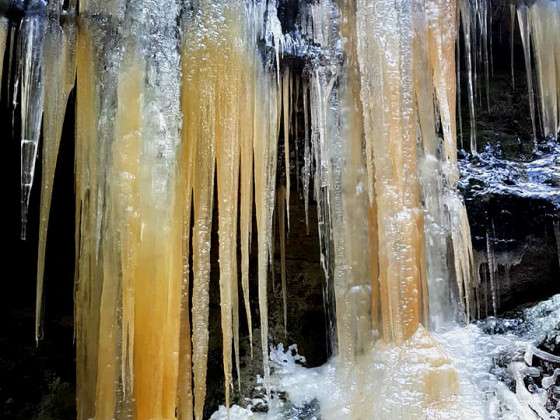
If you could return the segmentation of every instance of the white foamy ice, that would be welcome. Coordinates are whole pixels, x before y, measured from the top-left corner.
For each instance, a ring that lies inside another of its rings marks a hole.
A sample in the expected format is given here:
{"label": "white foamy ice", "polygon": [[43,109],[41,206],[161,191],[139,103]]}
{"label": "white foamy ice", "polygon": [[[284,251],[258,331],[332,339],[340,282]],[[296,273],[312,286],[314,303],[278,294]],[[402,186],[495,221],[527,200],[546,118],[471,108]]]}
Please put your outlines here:
{"label": "white foamy ice", "polygon": [[[285,403],[276,397],[280,392],[285,394],[289,404],[301,408],[316,400],[322,420],[350,418],[352,412],[362,419],[378,419],[405,420],[419,418],[440,419],[531,420],[537,418],[529,408],[521,388],[514,393],[492,373],[496,360],[504,357],[513,361],[508,369],[515,374],[515,364],[522,360],[527,351],[545,338],[557,326],[560,312],[560,295],[524,311],[525,328],[515,333],[487,334],[478,325],[458,326],[429,335],[421,330],[401,347],[377,343],[372,351],[358,358],[346,367],[342,366],[336,358],[317,368],[307,368],[301,365],[306,360],[297,353],[297,346],[290,346],[286,351],[282,344],[270,350],[270,359],[273,370],[270,385],[273,397],[268,404],[269,413],[253,413],[250,408],[262,404],[263,400],[250,400],[245,409],[235,405],[229,409],[229,419],[282,419],[299,420]],[[447,386],[453,393],[432,392],[426,399],[426,383],[416,381],[420,377],[429,378],[431,384]],[[213,420],[227,419],[227,411],[224,406],[212,415]],[[545,378],[542,384],[550,386],[554,378]],[[556,418],[554,411],[546,420]],[[526,371],[532,368],[524,363]],[[544,410],[544,399],[540,407]],[[537,402],[534,397],[531,406]]]}

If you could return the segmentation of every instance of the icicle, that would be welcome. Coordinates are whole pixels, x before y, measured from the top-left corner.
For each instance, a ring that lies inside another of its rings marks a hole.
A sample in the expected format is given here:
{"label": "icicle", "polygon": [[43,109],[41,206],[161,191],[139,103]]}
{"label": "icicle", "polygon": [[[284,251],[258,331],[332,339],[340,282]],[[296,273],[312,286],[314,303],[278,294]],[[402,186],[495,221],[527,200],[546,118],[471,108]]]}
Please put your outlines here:
{"label": "icicle", "polygon": [[[240,171],[240,237],[242,286],[246,318],[248,326],[251,355],[253,354],[253,333],[249,286],[249,272],[250,242],[252,234],[253,194],[253,148],[254,134],[256,130],[256,114],[257,92],[254,85],[254,79],[250,78],[246,83],[247,90],[244,95],[246,104],[249,104],[250,110],[252,116],[250,132],[241,134]],[[253,61],[253,71],[254,71],[255,62]],[[243,125],[240,127],[244,128],[247,126]]]}
{"label": "icicle", "polygon": [[488,0],[477,2],[477,13],[480,30],[480,41],[482,44],[482,49],[480,52],[482,55],[484,76],[485,78],[485,86],[487,106],[488,110],[490,110],[490,94],[489,77],[490,73],[489,60],[489,44],[488,29],[489,13],[491,13],[491,0]]}
{"label": "icicle", "polygon": [[46,4],[42,2],[41,13],[25,16],[20,25],[19,64],[19,78],[21,85],[21,238],[25,240],[26,234],[29,202],[35,174],[35,167],[40,133],[44,99],[44,85],[42,73],[43,52],[46,24],[45,10]]}
{"label": "icicle", "polygon": [[216,50],[212,52],[212,46],[216,48],[215,41],[209,36],[205,40],[209,45],[206,49],[198,39],[199,35],[196,31],[197,26],[212,25],[210,11],[205,11],[196,17],[201,21],[190,24],[192,33],[186,33],[185,48],[183,52],[183,67],[188,71],[183,77],[184,88],[189,92],[188,98],[183,104],[183,117],[188,123],[186,128],[187,143],[196,143],[194,164],[193,191],[194,221],[192,237],[193,259],[192,329],[194,390],[194,418],[202,419],[206,389],[206,373],[208,346],[208,319],[211,233],[215,161],[214,132],[217,121],[216,112],[217,100],[216,83],[217,73],[216,62],[221,56]]}
{"label": "icicle", "polygon": [[75,254],[77,258],[76,266],[75,309],[76,359],[77,379],[77,418],[81,420],[95,417],[95,395],[97,368],[97,354],[99,323],[98,309],[100,301],[99,283],[95,275],[97,271],[97,253],[95,249],[95,213],[98,187],[94,181],[98,163],[93,159],[97,134],[98,111],[97,106],[95,51],[89,23],[84,23],[79,33],[77,51],[76,150],[75,154],[76,224]]}
{"label": "icicle", "polygon": [[553,223],[553,231],[554,233],[557,250],[558,261],[558,265],[560,268],[560,221],[556,220]]}
{"label": "icicle", "polygon": [[[230,389],[232,385],[232,342],[236,350],[236,365],[239,366],[238,357],[239,339],[237,318],[238,314],[237,295],[237,222],[239,185],[240,134],[249,135],[253,120],[243,118],[240,112],[240,99],[245,88],[242,83],[245,79],[238,76],[247,68],[251,56],[243,50],[245,45],[236,46],[234,42],[236,36],[244,30],[241,22],[233,15],[228,31],[223,34],[224,40],[219,48],[229,60],[216,63],[217,86],[219,102],[216,103],[216,131],[214,135],[216,143],[219,226],[219,254],[220,276],[221,319],[223,342],[223,362],[224,366],[226,406],[230,406]],[[216,44],[215,54],[219,51]],[[226,13],[234,12],[226,9]]]}
{"label": "icicle", "polygon": [[492,304],[493,315],[496,316],[497,314],[497,295],[496,274],[497,270],[496,261],[493,244],[493,237],[491,240],[488,231],[486,234],[486,247],[487,257],[488,269],[490,284],[490,288]]}
{"label": "icicle", "polygon": [[[429,0],[426,5],[428,18],[428,24],[430,45],[431,63],[433,71],[433,83],[435,90],[444,139],[443,153],[445,164],[444,173],[449,186],[454,187],[459,177],[457,165],[456,114],[456,91],[455,68],[455,42],[457,35],[455,3],[448,0]],[[423,100],[430,100],[426,96]]]}
{"label": "icicle", "polygon": [[35,331],[36,341],[40,336],[40,326],[42,303],[44,268],[48,225],[54,177],[66,108],[68,97],[74,85],[75,73],[75,40],[76,30],[74,26],[66,26],[64,31],[58,22],[60,10],[54,10],[54,16],[49,18],[45,34],[44,46],[43,71],[42,77],[44,81],[46,99],[44,108],[43,127],[42,174],[40,218],[37,275]]}
{"label": "icicle", "polygon": [[[329,107],[333,96],[333,88],[337,80],[337,75],[315,67],[310,80],[310,97],[311,125],[312,129],[311,136],[311,148],[314,164],[314,189],[317,212],[319,246],[321,258],[321,265],[325,278],[324,295],[326,300],[323,304],[327,307],[326,315],[328,336],[331,340],[331,347],[335,349],[335,337],[336,320],[334,316],[333,275],[333,265],[336,249],[330,246],[333,225],[332,214],[333,209],[330,208],[329,186],[335,186],[331,165],[329,159],[328,146],[332,140],[332,136],[337,134],[331,132],[334,124],[329,124]],[[340,209],[339,202],[335,208]],[[325,2],[325,7],[331,4]]]}
{"label": "icicle", "polygon": [[[3,67],[5,55],[7,38],[8,36],[8,32],[9,26],[8,19],[4,17],[0,17],[0,84],[3,79]],[[2,92],[0,92],[0,99],[2,96]]]}
{"label": "icicle", "polygon": [[536,65],[539,86],[540,108],[542,119],[542,130],[545,137],[556,136],[560,129],[559,121],[558,94],[560,88],[557,84],[560,72],[560,65],[556,56],[560,46],[560,3],[549,0],[538,0],[529,7],[529,23],[531,27],[531,38]]}
{"label": "icicle", "polygon": [[[426,3],[426,7],[429,12],[426,20],[426,13],[420,5],[413,22],[416,35],[413,46],[415,68],[420,69],[414,73],[415,99],[419,124],[418,131],[422,146],[421,160],[419,158],[419,178],[421,183],[426,214],[425,225],[426,255],[429,295],[430,325],[437,328],[444,324],[451,312],[449,294],[450,282],[447,281],[447,256],[445,214],[442,202],[444,187],[441,161],[437,158],[440,140],[436,134],[436,113],[434,107],[434,94],[438,99],[442,110],[441,115],[445,122],[443,131],[447,141],[444,146],[446,156],[454,140],[454,124],[449,124],[449,106],[454,103],[454,92],[448,88],[446,78],[451,70],[454,74],[454,69],[448,68],[446,53],[449,42],[455,39],[454,35],[445,33],[440,29],[447,26],[447,21],[444,25],[439,21],[446,12],[441,2],[431,1]],[[453,19],[453,13],[448,18]],[[426,45],[425,40],[429,41]]]}
{"label": "icicle", "polygon": [[302,199],[301,198],[302,190],[301,192],[302,180],[302,173],[301,171],[302,167],[300,159],[300,144],[301,140],[299,137],[299,115],[303,112],[300,105],[301,83],[301,76],[296,73],[294,76],[294,84],[293,88],[294,92],[294,107],[293,111],[294,115],[294,137],[295,159],[296,186],[296,190],[298,194],[298,198]]}
{"label": "icicle", "polygon": [[[377,280],[375,268],[370,272],[369,248],[362,245],[368,242],[368,228],[364,229],[364,221],[368,219],[369,205],[365,163],[362,154],[363,129],[361,108],[359,102],[359,82],[357,69],[355,12],[350,2],[342,2],[341,9],[348,17],[341,29],[346,44],[347,58],[343,68],[334,58],[326,68],[316,64],[310,82],[310,103],[304,95],[304,106],[310,106],[312,129],[312,146],[315,162],[315,195],[317,203],[321,249],[321,259],[326,279],[326,286],[323,292],[326,309],[327,327],[332,336],[330,345],[335,342],[338,357],[343,366],[350,367],[352,361],[370,347],[372,340],[372,323],[370,313],[370,284]],[[325,2],[320,10],[318,5],[314,12],[315,31],[321,35],[324,42],[333,42],[322,46],[334,53],[338,45],[328,35],[330,22],[336,15],[332,2]],[[332,303],[336,303],[336,310],[330,309]],[[332,312],[337,316],[334,324]],[[342,126],[343,115],[346,121]]]}
{"label": "icicle", "polygon": [[455,272],[455,276],[459,293],[459,301],[465,305],[466,316],[468,321],[471,316],[471,307],[473,299],[471,295],[471,289],[473,288],[474,266],[474,259],[471,238],[471,234],[468,217],[465,206],[461,199],[456,192],[450,192],[446,198],[445,201],[450,217],[450,228],[453,247],[453,253]]}
{"label": "icicle", "polygon": [[307,81],[302,84],[303,94],[303,102],[304,124],[305,135],[304,142],[304,162],[302,180],[303,178],[303,192],[305,212],[305,217],[307,233],[309,235],[309,219],[308,215],[309,211],[309,197],[310,191],[309,191],[311,171],[311,145],[310,134],[311,130],[309,120],[309,87]]}
{"label": "icicle", "polygon": [[[12,22],[8,21],[8,32],[7,39],[9,40],[9,44],[5,45],[8,51],[8,56],[7,69],[11,69],[7,71],[7,82],[8,88],[6,93],[8,100],[12,105],[12,126],[14,123],[14,117],[16,105],[17,101],[15,92],[17,91],[18,83],[17,72],[12,72],[11,70],[14,65],[14,60],[16,56],[16,47],[17,43],[15,41],[17,30],[17,25]],[[14,127],[12,127],[12,132],[13,134]]]}
{"label": "icicle", "polygon": [[471,14],[469,0],[458,0],[460,11],[464,37],[466,64],[467,86],[470,121],[470,150],[473,155],[477,155],[476,136],[476,121],[474,101],[475,101],[476,77],[476,63],[473,63],[473,36],[476,36],[476,32],[473,31],[472,25],[473,20]]}
{"label": "icicle", "polygon": [[535,98],[533,84],[533,77],[530,45],[531,41],[531,31],[529,21],[529,14],[528,7],[524,4],[519,4],[517,11],[517,15],[519,23],[519,28],[523,45],[525,66],[526,67],[527,81],[531,119],[532,123],[533,139],[536,145],[537,138],[536,123]]}
{"label": "icicle", "polygon": [[255,200],[258,242],[258,294],[261,331],[261,348],[263,360],[264,376],[264,383],[268,390],[270,371],[268,356],[268,314],[267,291],[267,278],[272,227],[272,223],[275,195],[278,121],[279,111],[278,106],[280,93],[274,80],[267,73],[267,69],[257,67],[256,81],[257,85],[256,128],[253,144],[255,186]]}
{"label": "icicle", "polygon": [[286,225],[285,221],[286,213],[286,188],[280,187],[278,191],[278,196],[277,200],[278,204],[277,212],[278,220],[278,229],[280,240],[281,273],[282,303],[283,301],[283,311],[284,333],[286,339],[287,337],[287,296],[286,273]]}
{"label": "icicle", "polygon": [[291,77],[289,67],[287,67],[283,75],[282,87],[283,119],[284,141],[284,148],[286,180],[285,196],[286,204],[286,214],[288,231],[290,224],[289,220],[290,180],[290,151],[289,142],[291,118],[291,111],[292,113],[291,104],[292,96],[291,92],[292,88],[291,83]]}
{"label": "icicle", "polygon": [[[182,140],[181,173],[180,179],[182,183],[178,186],[182,192],[185,205],[183,230],[184,234],[183,245],[184,250],[183,255],[183,288],[181,308],[182,313],[180,331],[179,377],[178,394],[178,420],[193,420],[193,371],[191,331],[190,281],[190,260],[191,220],[193,193],[194,170],[195,164],[197,143],[192,134],[192,128],[189,130],[189,121],[185,117],[188,108],[191,93],[184,79],[181,87],[181,110],[183,114]],[[181,49],[182,78],[189,74],[188,48],[182,44]]]}
{"label": "icicle", "polygon": [[[457,70],[456,79],[457,94],[456,99],[457,105],[457,109],[458,127],[461,149],[464,149],[463,132],[462,104],[462,91],[461,86],[462,82],[461,73],[461,60],[462,54],[460,44],[460,38],[457,34],[456,41],[456,66]],[[461,14],[456,10],[456,20],[457,18],[456,26],[457,30],[460,28]]]}
{"label": "icicle", "polygon": [[[493,24],[494,20],[493,13],[494,7],[492,4],[491,0],[490,0],[488,6],[488,24],[487,22],[488,30],[488,52],[490,67],[490,76],[494,78],[494,66],[493,43]],[[489,84],[488,86],[488,96],[489,94]],[[500,40],[501,38],[501,32],[500,33]],[[499,30],[501,31],[501,25]]]}
{"label": "icicle", "polygon": [[516,19],[516,5],[513,3],[511,3],[509,9],[510,7],[510,65],[511,69],[512,87],[515,91],[515,78],[514,57],[514,47],[515,49],[514,41],[515,37]]}

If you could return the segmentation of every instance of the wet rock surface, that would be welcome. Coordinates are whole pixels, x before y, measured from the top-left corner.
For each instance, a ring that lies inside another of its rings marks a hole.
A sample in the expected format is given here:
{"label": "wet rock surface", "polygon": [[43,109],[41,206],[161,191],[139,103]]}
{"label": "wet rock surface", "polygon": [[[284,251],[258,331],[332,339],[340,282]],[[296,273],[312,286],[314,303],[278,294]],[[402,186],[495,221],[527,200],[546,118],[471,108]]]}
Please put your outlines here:
{"label": "wet rock surface", "polygon": [[[520,40],[515,38],[514,83],[511,73],[508,42],[495,31],[495,39],[500,40],[495,49],[494,72],[488,85],[490,102],[486,103],[485,94],[476,109],[478,156],[463,150],[460,154],[459,164],[461,175],[459,188],[465,200],[472,234],[478,285],[476,291],[479,303],[476,314],[479,318],[509,310],[525,303],[544,299],[560,291],[560,240],[557,227],[560,219],[560,146],[555,139],[534,139],[531,126],[526,80]],[[468,142],[469,118],[463,96],[462,123],[459,145]],[[493,260],[492,271],[488,263],[489,257]],[[481,85],[481,92],[487,87]]]}

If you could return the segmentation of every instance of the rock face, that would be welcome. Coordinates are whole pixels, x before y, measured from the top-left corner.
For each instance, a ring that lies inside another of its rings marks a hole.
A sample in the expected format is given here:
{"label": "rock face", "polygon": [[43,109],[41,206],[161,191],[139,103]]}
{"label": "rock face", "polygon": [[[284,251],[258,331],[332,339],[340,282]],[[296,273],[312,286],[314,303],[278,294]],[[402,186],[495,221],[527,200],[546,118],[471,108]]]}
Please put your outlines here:
{"label": "rock face", "polygon": [[[503,20],[497,19],[494,30],[494,67],[489,86],[489,104],[484,98],[477,106],[477,124],[478,158],[464,152],[459,162],[462,177],[459,186],[466,203],[471,229],[480,284],[477,290],[479,303],[477,315],[481,317],[502,312],[523,304],[547,298],[560,290],[560,272],[558,223],[560,215],[560,147],[555,139],[539,139],[536,146],[532,133],[523,54],[518,31],[514,39],[514,84],[511,76],[509,37],[500,37],[499,27],[507,25]],[[468,109],[462,107],[463,136],[468,139]]]}
{"label": "rock face", "polygon": [[477,317],[484,317],[505,311],[525,303],[539,301],[560,291],[560,269],[558,265],[557,239],[554,234],[555,209],[548,202],[535,198],[524,198],[488,192],[481,196],[473,197],[467,196],[466,202],[470,220],[478,220],[471,224],[475,254],[475,263],[479,276]]}

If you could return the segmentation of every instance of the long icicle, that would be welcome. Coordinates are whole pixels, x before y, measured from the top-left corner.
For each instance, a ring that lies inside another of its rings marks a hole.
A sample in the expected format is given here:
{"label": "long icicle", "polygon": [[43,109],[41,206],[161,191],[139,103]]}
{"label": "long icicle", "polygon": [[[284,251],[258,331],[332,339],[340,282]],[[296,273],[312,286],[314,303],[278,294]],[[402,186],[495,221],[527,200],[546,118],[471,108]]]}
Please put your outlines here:
{"label": "long icicle", "polygon": [[97,185],[94,181],[98,169],[94,154],[94,146],[97,140],[98,132],[97,126],[98,114],[97,110],[99,100],[96,88],[97,72],[95,60],[96,51],[92,37],[92,28],[88,22],[83,22],[80,29],[77,49],[76,133],[75,170],[76,210],[76,237],[75,242],[76,250],[75,321],[77,385],[77,419],[83,420],[95,417],[95,393],[97,370],[97,352],[99,325],[98,311],[100,296],[99,284],[92,274],[97,272],[97,262],[94,237],[95,215],[94,209],[97,201]]}
{"label": "long icicle", "polygon": [[222,331],[225,398],[226,407],[230,407],[230,395],[232,384],[232,343],[238,355],[238,326],[233,324],[238,315],[237,298],[232,295],[237,292],[237,222],[239,185],[240,133],[248,133],[248,129],[241,129],[243,124],[251,125],[252,120],[242,119],[239,113],[241,104],[240,99],[244,88],[241,83],[244,79],[237,76],[243,71],[248,57],[243,50],[245,46],[233,44],[234,37],[243,30],[239,17],[234,15],[235,11],[226,9],[226,18],[230,20],[228,27],[231,32],[226,32],[221,47],[222,54],[229,59],[217,63],[217,70],[220,77],[218,82],[219,102],[217,106],[217,116],[215,140],[216,145],[218,206],[220,286],[221,325]]}
{"label": "long icicle", "polygon": [[510,9],[510,64],[512,84],[512,87],[515,91],[515,76],[514,57],[515,47],[514,42],[515,38],[516,18],[516,5],[512,2],[509,7]]}
{"label": "long icicle", "polygon": [[529,10],[526,4],[520,4],[517,10],[518,24],[523,46],[525,66],[526,70],[527,84],[529,100],[530,112],[532,126],[533,140],[536,146],[537,138],[536,120],[535,99],[533,81],[532,61],[531,54],[531,30],[529,20]]}
{"label": "long icicle", "polygon": [[536,66],[539,90],[540,108],[540,114],[542,118],[542,131],[545,137],[555,137],[560,129],[559,122],[558,92],[560,91],[560,86],[557,87],[557,71],[560,75],[560,65],[557,60],[555,48],[559,49],[560,42],[558,38],[560,31],[558,27],[560,19],[560,5],[556,2],[548,0],[538,0],[529,7],[529,23],[531,27],[531,38]]}
{"label": "long icicle", "polygon": [[[7,38],[8,37],[9,23],[8,19],[4,17],[0,17],[0,90],[1,88],[1,83],[3,79],[3,67],[5,55]],[[0,92],[0,99],[2,96],[2,92]]]}
{"label": "long icicle", "polygon": [[[193,420],[193,365],[192,360],[190,287],[191,277],[190,273],[191,269],[190,263],[191,217],[192,210],[194,169],[197,143],[189,130],[190,121],[185,117],[189,104],[190,91],[184,79],[181,88],[181,109],[183,113],[182,144],[182,153],[180,169],[181,173],[179,187],[182,192],[185,205],[183,217],[183,228],[184,236],[182,244],[184,248],[183,257],[183,286],[181,308],[180,345],[179,364],[178,397],[178,420]],[[183,44],[181,62],[183,79],[188,73],[188,52]]]}
{"label": "long icicle", "polygon": [[196,32],[191,37],[187,34],[183,59],[188,73],[183,76],[184,88],[190,92],[183,108],[184,117],[187,122],[186,135],[189,142],[196,142],[193,184],[193,199],[194,213],[192,245],[193,249],[192,339],[193,347],[194,406],[194,418],[202,419],[206,389],[206,373],[208,346],[208,319],[210,264],[211,228],[214,185],[215,151],[213,139],[216,119],[216,69],[206,61],[220,54],[209,50],[197,49]]}
{"label": "long icicle", "polygon": [[284,70],[282,82],[283,125],[284,135],[284,156],[286,184],[285,193],[287,225],[289,230],[290,220],[289,216],[290,200],[290,144],[289,139],[290,135],[291,113],[291,99],[292,101],[291,92],[291,76],[289,66]]}
{"label": "long icicle", "polygon": [[35,327],[35,339],[39,341],[42,306],[44,271],[47,235],[54,177],[67,102],[75,81],[75,41],[76,29],[72,24],[62,28],[58,22],[60,11],[55,10],[54,16],[48,21],[44,43],[44,54],[43,77],[45,81],[45,97],[49,99],[45,101],[43,125],[42,174],[40,220],[37,271],[37,281]]}
{"label": "long icicle", "polygon": [[309,202],[310,188],[311,166],[312,165],[310,132],[309,99],[309,86],[307,81],[302,82],[303,109],[304,117],[304,129],[305,133],[304,144],[304,158],[303,173],[302,177],[303,181],[303,193],[305,212],[305,218],[307,234],[309,234]]}
{"label": "long icicle", "polygon": [[279,94],[276,81],[264,66],[257,68],[257,96],[259,101],[256,106],[257,120],[255,136],[253,145],[254,149],[255,187],[255,202],[257,223],[258,247],[258,295],[261,330],[261,347],[263,362],[265,387],[269,390],[270,370],[268,356],[268,320],[267,283],[271,244],[272,222],[275,198],[276,168],[279,108]]}
{"label": "long icicle", "polygon": [[476,75],[476,63],[473,63],[473,37],[476,37],[476,33],[473,29],[473,21],[471,8],[469,0],[458,0],[464,37],[466,64],[467,90],[470,119],[470,151],[473,155],[477,155],[476,124],[475,103]]}
{"label": "long icicle", "polygon": [[280,240],[281,276],[282,304],[283,302],[283,316],[284,334],[287,338],[287,295],[286,272],[286,219],[286,188],[282,186],[278,189],[277,200],[278,231]]}
{"label": "long icicle", "polygon": [[249,70],[242,73],[242,78],[247,78],[246,83],[247,90],[241,94],[245,97],[245,102],[250,108],[251,122],[251,128],[244,124],[240,127],[250,129],[249,132],[241,134],[240,143],[240,184],[240,234],[242,287],[244,304],[249,334],[249,340],[251,355],[253,354],[253,330],[249,286],[249,274],[250,244],[252,233],[253,199],[253,144],[256,128],[256,111],[257,93],[254,84],[255,80],[247,75],[254,74],[257,58],[255,53]]}

